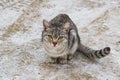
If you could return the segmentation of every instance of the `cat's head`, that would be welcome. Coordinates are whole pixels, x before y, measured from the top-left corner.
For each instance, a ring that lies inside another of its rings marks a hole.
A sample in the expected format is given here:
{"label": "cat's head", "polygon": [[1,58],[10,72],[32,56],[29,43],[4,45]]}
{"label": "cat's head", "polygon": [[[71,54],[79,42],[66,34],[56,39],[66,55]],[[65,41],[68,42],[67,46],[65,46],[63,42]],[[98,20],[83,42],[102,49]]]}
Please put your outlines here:
{"label": "cat's head", "polygon": [[68,34],[70,26],[70,24],[71,23],[67,22],[64,24],[60,26],[54,26],[50,24],[51,23],[46,20],[43,20],[43,26],[42,39],[44,42],[50,44],[50,45],[55,47],[56,46],[60,46],[58,45],[65,44],[66,43],[67,45],[68,38]]}

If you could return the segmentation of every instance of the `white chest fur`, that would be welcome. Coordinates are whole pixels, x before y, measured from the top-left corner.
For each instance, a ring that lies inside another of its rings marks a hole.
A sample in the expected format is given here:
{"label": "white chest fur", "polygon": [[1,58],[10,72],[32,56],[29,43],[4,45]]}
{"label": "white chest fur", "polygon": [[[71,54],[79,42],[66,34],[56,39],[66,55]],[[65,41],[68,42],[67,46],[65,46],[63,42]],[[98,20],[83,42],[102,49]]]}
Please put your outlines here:
{"label": "white chest fur", "polygon": [[67,54],[68,54],[68,48],[67,44],[62,44],[54,46],[49,43],[43,42],[43,45],[45,50],[47,54],[48,55],[52,57],[58,57],[63,56]]}

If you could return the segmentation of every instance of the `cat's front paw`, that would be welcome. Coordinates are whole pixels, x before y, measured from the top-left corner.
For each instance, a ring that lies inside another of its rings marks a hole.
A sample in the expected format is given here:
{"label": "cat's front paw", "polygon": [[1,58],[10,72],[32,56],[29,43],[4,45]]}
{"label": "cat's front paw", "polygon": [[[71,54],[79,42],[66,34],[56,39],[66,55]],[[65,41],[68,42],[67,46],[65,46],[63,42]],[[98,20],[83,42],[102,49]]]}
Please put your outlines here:
{"label": "cat's front paw", "polygon": [[52,58],[51,56],[49,63],[53,64],[57,63],[57,58]]}
{"label": "cat's front paw", "polygon": [[74,57],[73,54],[68,54],[67,57],[68,60],[70,60]]}
{"label": "cat's front paw", "polygon": [[67,64],[68,62],[68,60],[63,58],[59,58],[59,63],[62,64]]}
{"label": "cat's front paw", "polygon": [[54,64],[64,64],[68,63],[68,59],[66,58],[61,57],[55,58],[51,57],[49,61],[49,63]]}

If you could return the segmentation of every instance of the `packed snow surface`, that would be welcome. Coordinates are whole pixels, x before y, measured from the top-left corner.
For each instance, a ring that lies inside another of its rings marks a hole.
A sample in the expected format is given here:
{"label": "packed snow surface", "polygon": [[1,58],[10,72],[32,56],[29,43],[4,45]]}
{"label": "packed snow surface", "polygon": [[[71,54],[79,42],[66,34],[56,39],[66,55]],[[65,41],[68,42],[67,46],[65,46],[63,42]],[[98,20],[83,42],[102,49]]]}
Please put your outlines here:
{"label": "packed snow surface", "polygon": [[[120,80],[120,1],[118,0],[1,0],[0,3],[0,80]],[[41,32],[43,29],[42,22],[43,18],[49,21],[57,15],[62,13],[67,14],[68,14],[73,21],[76,25],[77,26],[82,43],[94,49],[99,49],[103,48],[107,46],[111,47],[111,51],[110,55],[106,56],[107,57],[101,59],[96,62],[93,62],[89,60],[85,57],[81,55],[76,56],[67,64],[50,64],[49,61],[48,57],[43,49],[41,42]]]}

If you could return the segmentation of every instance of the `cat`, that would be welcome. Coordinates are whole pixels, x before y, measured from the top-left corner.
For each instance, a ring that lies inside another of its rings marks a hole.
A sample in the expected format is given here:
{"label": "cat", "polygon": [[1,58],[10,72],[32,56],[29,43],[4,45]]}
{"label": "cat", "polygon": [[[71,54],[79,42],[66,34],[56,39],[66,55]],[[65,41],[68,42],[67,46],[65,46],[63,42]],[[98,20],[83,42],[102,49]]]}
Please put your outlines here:
{"label": "cat", "polygon": [[49,55],[51,59],[50,62],[53,63],[62,63],[62,64],[66,63],[73,58],[73,57],[77,50],[78,51],[82,53],[86,56],[91,59],[94,59],[99,58],[97,59],[104,57],[109,54],[111,49],[109,48],[111,47],[106,47],[102,49],[98,50],[94,50],[82,44],[78,33],[78,30],[75,24],[74,23],[67,14],[60,14],[58,15],[50,21],[48,22],[47,20],[43,19],[43,25],[42,38],[42,42],[45,50],[47,54],[48,55]]}

